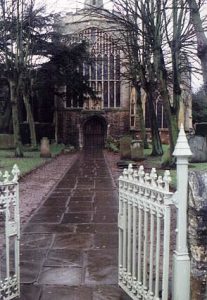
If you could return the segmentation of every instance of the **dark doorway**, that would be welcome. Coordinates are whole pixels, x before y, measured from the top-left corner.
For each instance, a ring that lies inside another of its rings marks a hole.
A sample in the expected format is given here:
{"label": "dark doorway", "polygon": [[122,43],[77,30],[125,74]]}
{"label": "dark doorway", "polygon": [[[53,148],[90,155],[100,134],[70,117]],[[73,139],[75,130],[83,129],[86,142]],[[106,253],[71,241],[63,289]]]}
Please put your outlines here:
{"label": "dark doorway", "polygon": [[99,148],[99,149],[104,147],[105,126],[104,122],[101,118],[97,117],[93,117],[87,121],[86,122],[84,126],[83,133],[84,131],[84,148],[89,149],[87,148],[95,149]]}

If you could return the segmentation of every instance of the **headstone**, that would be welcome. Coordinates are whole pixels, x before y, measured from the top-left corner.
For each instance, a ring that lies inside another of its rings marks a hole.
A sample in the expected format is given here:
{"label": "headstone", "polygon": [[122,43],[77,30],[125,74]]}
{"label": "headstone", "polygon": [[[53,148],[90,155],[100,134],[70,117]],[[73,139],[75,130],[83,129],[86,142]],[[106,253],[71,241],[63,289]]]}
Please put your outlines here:
{"label": "headstone", "polygon": [[43,137],[41,141],[40,152],[40,157],[45,158],[49,158],[51,157],[50,146],[49,141],[47,137]]}
{"label": "headstone", "polygon": [[191,162],[206,162],[207,160],[207,137],[199,136],[195,135],[191,135],[188,140],[190,148],[193,154],[192,159],[191,157]]}
{"label": "headstone", "polygon": [[14,147],[14,138],[13,134],[0,134],[0,149],[13,149]]}
{"label": "headstone", "polygon": [[189,248],[191,256],[191,284],[192,300],[202,300],[207,299],[207,283],[206,279],[207,261],[207,196],[207,172],[195,171],[190,171],[189,174],[189,192],[188,215],[188,232],[188,236]]}
{"label": "headstone", "polygon": [[131,145],[131,159],[136,161],[143,160],[144,158],[144,149],[143,142],[140,140],[132,140]]}
{"label": "headstone", "polygon": [[120,139],[120,158],[123,159],[131,159],[131,144],[132,138],[129,136],[125,136]]}

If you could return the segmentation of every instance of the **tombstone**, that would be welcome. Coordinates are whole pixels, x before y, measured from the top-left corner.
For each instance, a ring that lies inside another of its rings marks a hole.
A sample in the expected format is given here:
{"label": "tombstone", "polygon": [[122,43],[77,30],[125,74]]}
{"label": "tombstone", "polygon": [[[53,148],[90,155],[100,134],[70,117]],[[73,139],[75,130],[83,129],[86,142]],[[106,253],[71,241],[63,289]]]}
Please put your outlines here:
{"label": "tombstone", "polygon": [[131,159],[131,144],[132,138],[129,136],[125,136],[120,139],[120,158],[123,159]]}
{"label": "tombstone", "polygon": [[144,148],[142,140],[132,140],[131,143],[131,159],[135,161],[143,160],[144,158]]}
{"label": "tombstone", "polygon": [[13,149],[14,147],[14,138],[13,134],[0,134],[0,149]]}
{"label": "tombstone", "polygon": [[47,137],[43,137],[41,141],[40,152],[40,157],[45,158],[49,158],[51,157],[50,146],[49,141]]}
{"label": "tombstone", "polygon": [[194,135],[192,136],[190,136],[188,140],[190,148],[193,154],[192,159],[191,157],[191,162],[206,162],[207,160],[207,137]]}

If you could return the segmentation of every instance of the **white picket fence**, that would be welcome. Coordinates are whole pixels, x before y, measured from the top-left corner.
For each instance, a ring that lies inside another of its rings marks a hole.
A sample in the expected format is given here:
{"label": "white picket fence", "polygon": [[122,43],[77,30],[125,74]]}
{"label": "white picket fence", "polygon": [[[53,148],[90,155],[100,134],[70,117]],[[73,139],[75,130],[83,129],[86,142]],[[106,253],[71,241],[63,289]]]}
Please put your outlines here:
{"label": "white picket fence", "polygon": [[138,170],[132,168],[132,164],[125,170],[119,180],[119,216],[118,220],[119,232],[119,285],[132,299],[136,300],[140,299],[151,300],[169,300],[169,284],[170,274],[169,263],[170,259],[171,219],[171,209],[172,205],[176,205],[177,209],[177,226],[176,247],[173,259],[173,289],[172,287],[173,300],[190,300],[190,262],[187,247],[187,226],[186,222],[187,204],[187,188],[188,166],[188,158],[192,155],[182,126],[174,153],[177,159],[177,191],[174,193],[170,192],[169,186],[171,179],[169,171],[165,171],[164,176],[158,176],[156,170],[153,168],[150,173],[145,172],[143,166],[140,166]]}
{"label": "white picket fence", "polygon": [[0,300],[10,300],[15,298],[20,295],[20,281],[19,258],[19,249],[20,229],[19,206],[19,187],[18,180],[20,172],[16,164],[14,166],[10,174],[6,171],[3,175],[0,171],[0,217],[1,227],[0,240],[1,244],[0,261]]}

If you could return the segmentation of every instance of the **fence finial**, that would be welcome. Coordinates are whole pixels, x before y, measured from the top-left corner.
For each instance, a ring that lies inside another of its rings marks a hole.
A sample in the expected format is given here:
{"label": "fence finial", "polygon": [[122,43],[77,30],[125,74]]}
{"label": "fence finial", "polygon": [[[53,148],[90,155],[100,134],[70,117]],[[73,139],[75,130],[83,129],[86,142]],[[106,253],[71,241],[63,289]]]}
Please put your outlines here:
{"label": "fence finial", "polygon": [[3,174],[0,170],[0,183],[1,185],[6,184],[8,184],[17,183],[20,175],[20,171],[17,165],[15,164],[10,172],[6,170]]}
{"label": "fence finial", "polygon": [[19,178],[20,174],[20,171],[17,165],[15,164],[13,167],[12,171],[11,172],[14,177],[13,178],[13,182],[17,182]]}
{"label": "fence finial", "polygon": [[180,129],[180,130],[177,141],[173,155],[177,157],[179,156],[188,157],[192,156],[192,153],[189,146],[184,129],[183,124],[181,124]]}

